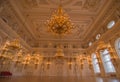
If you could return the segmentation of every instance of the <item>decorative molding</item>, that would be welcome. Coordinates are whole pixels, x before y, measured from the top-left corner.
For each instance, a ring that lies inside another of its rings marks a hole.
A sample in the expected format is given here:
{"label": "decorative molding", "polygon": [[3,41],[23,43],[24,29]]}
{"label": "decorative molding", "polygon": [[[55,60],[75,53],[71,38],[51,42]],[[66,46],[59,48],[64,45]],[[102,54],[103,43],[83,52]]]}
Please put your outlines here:
{"label": "decorative molding", "polygon": [[3,19],[0,19],[0,23],[1,27],[0,29],[9,37],[12,39],[14,39],[19,38],[21,42],[21,43],[26,49],[30,50],[31,49],[29,45],[19,36],[16,32],[11,29],[11,27],[10,27],[3,21],[1,20]]}

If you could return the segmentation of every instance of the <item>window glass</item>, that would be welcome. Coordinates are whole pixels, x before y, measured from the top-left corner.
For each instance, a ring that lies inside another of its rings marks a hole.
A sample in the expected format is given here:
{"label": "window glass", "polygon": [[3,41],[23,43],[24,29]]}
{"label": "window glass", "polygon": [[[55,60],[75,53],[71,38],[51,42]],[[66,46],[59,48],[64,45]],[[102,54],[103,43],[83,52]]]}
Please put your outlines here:
{"label": "window glass", "polygon": [[119,39],[118,46],[119,51],[120,49],[120,41]]}
{"label": "window glass", "polygon": [[96,58],[96,55],[94,53],[92,57],[95,58]]}
{"label": "window glass", "polygon": [[105,50],[100,52],[102,60],[104,67],[106,73],[115,72],[115,69],[111,61],[110,55],[108,50],[106,48]]}
{"label": "window glass", "polygon": [[115,25],[115,21],[110,21],[107,26],[108,29],[110,29]]}
{"label": "window glass", "polygon": [[98,60],[95,53],[92,54],[92,59],[94,71],[96,73],[100,73],[100,68],[99,67]]}
{"label": "window glass", "polygon": [[110,61],[110,55],[106,55],[104,56],[103,57],[103,61],[106,62],[106,61]]}
{"label": "window glass", "polygon": [[118,55],[120,58],[120,38],[118,38],[115,42],[115,47]]}
{"label": "window glass", "polygon": [[100,36],[102,35],[98,34],[96,36],[97,41],[99,38],[100,40]]}
{"label": "window glass", "polygon": [[89,42],[89,46],[93,45],[92,44],[92,42]]}

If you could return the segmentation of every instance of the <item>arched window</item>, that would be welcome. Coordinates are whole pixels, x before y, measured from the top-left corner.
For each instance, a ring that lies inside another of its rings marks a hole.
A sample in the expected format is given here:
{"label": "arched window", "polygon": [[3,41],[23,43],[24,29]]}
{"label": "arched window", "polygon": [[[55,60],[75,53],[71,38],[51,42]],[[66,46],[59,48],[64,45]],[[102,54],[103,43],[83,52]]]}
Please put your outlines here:
{"label": "arched window", "polygon": [[115,42],[115,48],[119,57],[120,57],[120,38],[118,38]]}
{"label": "arched window", "polygon": [[104,67],[106,73],[114,73],[115,71],[115,69],[111,61],[111,59],[108,49],[104,49],[106,50],[100,51],[100,53]]}
{"label": "arched window", "polygon": [[100,73],[100,68],[98,62],[98,60],[95,53],[93,53],[92,56],[92,61],[95,74],[96,73]]}

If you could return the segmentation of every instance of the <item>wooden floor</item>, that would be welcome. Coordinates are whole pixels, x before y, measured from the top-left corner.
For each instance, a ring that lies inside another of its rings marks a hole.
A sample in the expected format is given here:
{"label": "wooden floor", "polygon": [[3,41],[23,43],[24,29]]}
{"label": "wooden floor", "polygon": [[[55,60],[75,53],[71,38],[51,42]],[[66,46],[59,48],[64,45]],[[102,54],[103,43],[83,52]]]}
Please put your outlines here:
{"label": "wooden floor", "polygon": [[93,77],[86,77],[82,78],[74,77],[12,77],[10,78],[6,77],[2,78],[4,77],[0,77],[0,82],[120,82],[120,79],[112,78],[107,78]]}

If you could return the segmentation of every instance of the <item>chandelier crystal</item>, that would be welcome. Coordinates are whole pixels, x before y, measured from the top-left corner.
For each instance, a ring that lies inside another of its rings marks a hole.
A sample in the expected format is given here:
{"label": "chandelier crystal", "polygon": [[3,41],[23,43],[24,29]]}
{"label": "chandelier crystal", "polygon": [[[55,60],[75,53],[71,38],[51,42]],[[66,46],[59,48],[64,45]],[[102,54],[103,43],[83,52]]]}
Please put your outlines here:
{"label": "chandelier crystal", "polygon": [[70,31],[75,27],[71,21],[69,17],[63,10],[61,4],[58,8],[58,10],[54,12],[50,19],[51,20],[47,20],[48,31],[51,32],[56,35],[64,35],[72,32]]}

